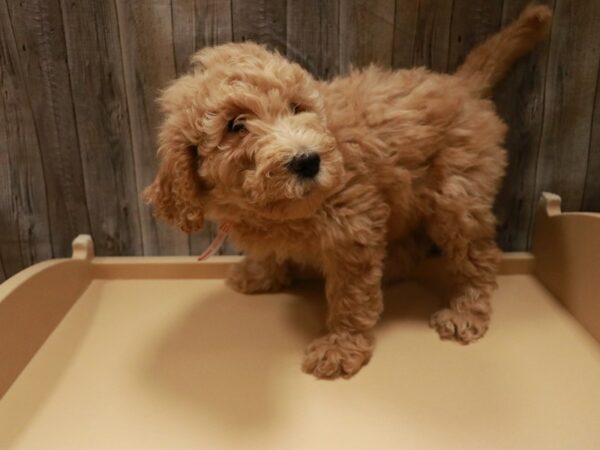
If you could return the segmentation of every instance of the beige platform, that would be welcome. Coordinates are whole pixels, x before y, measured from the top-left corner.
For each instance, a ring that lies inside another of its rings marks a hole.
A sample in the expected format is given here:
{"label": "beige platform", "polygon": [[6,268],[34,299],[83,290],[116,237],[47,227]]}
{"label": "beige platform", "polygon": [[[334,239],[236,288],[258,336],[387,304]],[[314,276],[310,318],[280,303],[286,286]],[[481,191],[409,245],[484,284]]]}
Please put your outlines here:
{"label": "beige platform", "polygon": [[560,214],[560,199],[546,194],[538,213],[533,254],[506,254],[494,299],[495,313],[489,334],[479,343],[465,347],[440,341],[426,323],[447,292],[439,261],[426,263],[416,281],[386,289],[386,311],[377,332],[378,345],[373,360],[353,380],[319,381],[299,372],[303,347],[321,332],[325,302],[319,281],[303,281],[284,294],[242,296],[226,288],[221,277],[236,258],[216,258],[200,264],[192,258],[94,258],[89,237],[75,240],[73,259],[48,261],[25,270],[0,286],[0,450],[13,449],[215,449],[291,450],[296,449],[461,449],[600,449],[600,214]]}

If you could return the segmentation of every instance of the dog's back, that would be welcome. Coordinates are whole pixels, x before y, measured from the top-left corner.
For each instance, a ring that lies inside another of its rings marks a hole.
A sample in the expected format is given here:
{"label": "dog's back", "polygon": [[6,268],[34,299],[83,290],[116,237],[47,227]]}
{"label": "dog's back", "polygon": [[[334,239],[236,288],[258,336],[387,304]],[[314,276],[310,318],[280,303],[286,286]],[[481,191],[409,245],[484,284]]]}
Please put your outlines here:
{"label": "dog's back", "polygon": [[417,226],[421,220],[414,218],[427,212],[428,196],[446,183],[447,178],[461,176],[470,181],[463,187],[475,190],[484,201],[492,202],[497,191],[506,165],[506,153],[502,146],[507,127],[496,114],[494,105],[487,97],[494,85],[503,77],[514,62],[543,38],[550,22],[551,12],[546,6],[531,6],[524,11],[516,21],[474,49],[454,75],[433,73],[424,68],[391,71],[372,66],[362,70],[354,70],[347,76],[322,85],[330,128],[334,133],[349,165],[358,166],[362,163],[370,168],[369,175],[387,195],[392,211],[390,230],[392,237],[399,237],[411,227],[406,220]]}

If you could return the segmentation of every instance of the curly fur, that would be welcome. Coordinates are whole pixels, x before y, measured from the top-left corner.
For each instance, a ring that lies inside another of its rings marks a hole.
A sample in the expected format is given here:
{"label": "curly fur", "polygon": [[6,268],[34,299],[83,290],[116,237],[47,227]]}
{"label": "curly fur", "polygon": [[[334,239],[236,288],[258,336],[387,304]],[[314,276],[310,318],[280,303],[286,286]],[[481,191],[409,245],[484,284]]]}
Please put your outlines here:
{"label": "curly fur", "polygon": [[[382,311],[381,282],[384,270],[389,277],[405,276],[433,242],[450,260],[458,291],[448,307],[433,316],[431,322],[442,338],[468,343],[480,338],[487,329],[491,313],[490,296],[493,291],[500,253],[494,241],[495,221],[491,208],[507,163],[502,143],[507,129],[486,96],[515,60],[541,40],[550,23],[551,11],[545,6],[531,6],[515,22],[474,50],[454,75],[432,73],[424,68],[390,71],[373,66],[327,82],[317,81],[298,65],[253,43],[228,44],[199,51],[192,59],[192,70],[165,90],[159,100],[166,116],[159,135],[161,166],[155,181],[146,191],[146,198],[159,215],[188,233],[202,228],[205,219],[231,223],[231,239],[248,257],[230,273],[228,282],[234,289],[249,293],[280,289],[290,283],[289,263],[317,268],[325,276],[328,305],[327,334],[307,347],[303,369],[321,378],[350,377],[369,361],[374,346],[370,333]],[[314,179],[301,179],[288,169],[293,156],[308,152],[320,154],[320,171]],[[243,124],[243,131],[232,130],[232,123]]]}

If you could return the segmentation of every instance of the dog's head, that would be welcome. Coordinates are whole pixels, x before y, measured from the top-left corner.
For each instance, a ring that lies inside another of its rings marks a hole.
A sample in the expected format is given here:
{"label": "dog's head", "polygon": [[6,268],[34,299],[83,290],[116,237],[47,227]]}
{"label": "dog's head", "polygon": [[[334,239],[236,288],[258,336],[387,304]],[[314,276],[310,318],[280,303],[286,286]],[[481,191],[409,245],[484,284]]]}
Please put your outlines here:
{"label": "dog's head", "polygon": [[343,162],[334,138],[327,127],[323,104],[316,81],[302,68],[256,44],[244,43],[227,45],[201,50],[192,58],[192,72],[179,78],[163,92],[160,101],[165,117],[159,132],[159,152],[161,163],[158,175],[146,191],[146,198],[154,207],[157,214],[188,232],[202,228],[205,211],[221,219],[232,220],[242,215],[278,220],[306,217],[313,213],[332,190],[338,186],[343,176]]}

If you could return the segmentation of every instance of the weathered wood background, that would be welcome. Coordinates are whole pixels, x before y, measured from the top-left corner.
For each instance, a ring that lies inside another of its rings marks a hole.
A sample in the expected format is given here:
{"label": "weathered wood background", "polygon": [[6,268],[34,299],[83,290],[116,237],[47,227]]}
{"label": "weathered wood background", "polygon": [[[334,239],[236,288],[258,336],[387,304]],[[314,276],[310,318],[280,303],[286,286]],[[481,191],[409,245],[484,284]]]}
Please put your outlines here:
{"label": "weathered wood background", "polygon": [[[514,18],[530,0],[69,0],[0,0],[0,280],[39,260],[70,255],[70,242],[78,233],[92,233],[99,255],[198,254],[211,237],[212,229],[190,237],[155,221],[138,194],[151,180],[156,168],[154,140],[158,117],[154,101],[158,89],[186,69],[190,54],[203,46],[252,39],[278,49],[322,78],[345,72],[350,64],[361,66],[372,62],[396,68],[424,65],[440,71],[452,71],[472,46]],[[507,142],[511,163],[497,206],[500,242],[505,249],[527,248],[536,200],[543,189],[561,194],[566,210],[600,210],[600,97],[597,93],[600,56],[600,0],[548,0],[556,12],[551,36],[545,45],[517,65],[495,94],[499,111],[512,127]]]}

